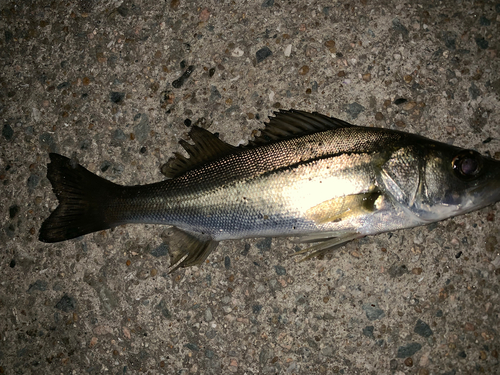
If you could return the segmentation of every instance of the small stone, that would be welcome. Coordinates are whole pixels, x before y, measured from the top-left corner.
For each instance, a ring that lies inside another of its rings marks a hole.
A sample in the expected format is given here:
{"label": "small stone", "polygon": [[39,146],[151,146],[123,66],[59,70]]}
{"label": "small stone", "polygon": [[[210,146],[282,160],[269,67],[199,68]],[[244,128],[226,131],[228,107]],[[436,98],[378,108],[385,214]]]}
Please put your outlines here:
{"label": "small stone", "polygon": [[423,337],[427,338],[433,335],[433,331],[432,330],[428,324],[419,319],[416,324],[415,329],[414,327],[414,332]]}
{"label": "small stone", "polygon": [[384,115],[380,112],[376,112],[375,117],[376,120],[378,121],[382,121],[384,119]]}
{"label": "small stone", "polygon": [[341,70],[343,71],[339,71],[337,74],[338,77],[345,77],[346,75],[345,71]]}
{"label": "small stone", "polygon": [[74,298],[69,296],[65,294],[57,303],[55,306],[55,308],[60,310],[64,312],[69,312],[75,309],[75,306],[76,302]]}
{"label": "small stone", "polygon": [[299,70],[299,73],[300,75],[304,75],[308,73],[309,71],[309,67],[306,65],[302,66]]}
{"label": "small stone", "polygon": [[389,268],[388,273],[391,278],[397,278],[402,276],[408,273],[408,268],[404,264],[402,265],[395,263]]}
{"label": "small stone", "polygon": [[357,252],[359,251],[354,250],[352,251],[351,251],[350,255],[356,258],[361,258],[361,253]]}
{"label": "small stone", "polygon": [[28,291],[30,293],[34,291],[46,291],[47,289],[48,284],[46,281],[42,280],[36,280],[34,283],[29,286]]}
{"label": "small stone", "polygon": [[392,359],[390,362],[390,370],[392,371],[396,371],[398,367],[398,361],[396,359]]}
{"label": "small stone", "polygon": [[422,272],[422,268],[413,268],[411,272],[412,272],[412,274],[416,275],[420,275]]}
{"label": "small stone", "polygon": [[183,346],[191,350],[192,351],[199,351],[199,346],[193,343],[188,343]]}
{"label": "small stone", "polygon": [[409,111],[413,109],[417,104],[417,103],[413,101],[411,101],[404,103],[402,106],[402,107],[405,111]]}
{"label": "small stone", "polygon": [[276,273],[281,276],[286,275],[286,269],[283,267],[279,265],[275,265],[277,266],[274,266],[275,270]]}
{"label": "small stone", "polygon": [[89,348],[90,348],[94,347],[97,343],[98,342],[98,338],[94,336],[95,337],[92,337],[90,342],[89,344]]}
{"label": "small stone", "polygon": [[481,94],[481,90],[476,86],[474,82],[472,82],[472,83],[468,90],[470,96],[472,100],[476,100]]}
{"label": "small stone", "polygon": [[309,46],[307,46],[305,50],[305,56],[308,57],[313,57],[317,55],[317,49]]}
{"label": "small stone", "polygon": [[464,329],[467,331],[473,331],[475,330],[475,326],[471,323],[467,322],[468,323],[465,323]]}
{"label": "small stone", "polygon": [[206,322],[208,322],[212,321],[213,317],[213,315],[211,309],[212,308],[207,308],[205,311],[204,317]]}
{"label": "small stone", "polygon": [[371,73],[366,73],[362,75],[362,78],[365,82],[369,82],[371,79]]}
{"label": "small stone", "polygon": [[291,55],[292,45],[293,44],[288,44],[285,49],[284,51],[284,55],[287,57],[289,57]]}
{"label": "small stone", "polygon": [[475,40],[477,45],[479,48],[484,50],[488,48],[489,44],[487,40],[483,37],[477,37]]}
{"label": "small stone", "polygon": [[272,55],[272,51],[266,46],[256,52],[256,60],[258,64],[267,58]]}
{"label": "small stone", "polygon": [[407,83],[411,83],[411,82],[413,78],[411,75],[405,75],[404,77],[404,81]]}
{"label": "small stone", "polygon": [[20,209],[21,208],[17,205],[12,205],[9,209],[9,215],[10,219],[12,219],[19,213]]}
{"label": "small stone", "polygon": [[333,357],[334,355],[334,351],[333,347],[329,346],[325,346],[321,351],[321,354],[324,356],[329,357]]}
{"label": "small stone", "polygon": [[111,92],[110,95],[110,99],[113,103],[117,104],[123,101],[124,97],[125,97],[125,93],[123,92]]}
{"label": "small stone", "polygon": [[485,241],[485,247],[486,251],[490,252],[494,252],[496,250],[498,243],[498,241],[496,237],[492,235],[491,235],[487,237]]}
{"label": "small stone", "polygon": [[14,132],[12,128],[9,124],[4,124],[2,131],[2,134],[4,138],[8,141],[10,141],[12,138],[14,134]]}
{"label": "small stone", "polygon": [[174,10],[177,10],[179,6],[180,2],[180,0],[171,0],[170,4],[170,8]]}
{"label": "small stone", "polygon": [[336,45],[334,40],[329,40],[324,43],[325,47],[327,47],[331,54],[332,53],[336,53]]}
{"label": "small stone", "polygon": [[261,313],[259,312],[261,311],[263,306],[258,304],[252,306],[252,312],[255,314]]}
{"label": "small stone", "polygon": [[216,87],[212,85],[210,88],[210,101],[214,101],[221,98],[222,97],[220,93]]}
{"label": "small stone", "polygon": [[237,47],[231,52],[231,55],[234,57],[240,57],[244,55],[244,51],[241,48]]}
{"label": "small stone", "polygon": [[399,346],[397,354],[397,358],[405,358],[410,357],[416,353],[422,348],[421,344],[414,342],[413,342],[403,346]]}
{"label": "small stone", "polygon": [[487,358],[487,354],[483,349],[482,351],[481,349],[479,358],[482,360],[486,360]]}
{"label": "small stone", "polygon": [[261,251],[266,251],[270,250],[272,242],[272,237],[268,237],[256,243],[256,247]]}
{"label": "small stone", "polygon": [[35,174],[31,174],[28,179],[27,181],[27,185],[29,189],[35,189],[38,185],[40,181],[40,176],[39,176]]}
{"label": "small stone", "polygon": [[177,88],[175,89],[182,87],[191,75],[195,69],[195,67],[194,65],[190,65],[180,77],[172,82],[172,87]]}
{"label": "small stone", "polygon": [[409,33],[409,30],[402,24],[398,18],[394,18],[392,22],[393,28],[395,31],[401,34],[405,37],[408,37]]}
{"label": "small stone", "polygon": [[411,357],[407,358],[406,358],[404,362],[404,364],[408,367],[412,367],[413,365],[413,361]]}
{"label": "small stone", "polygon": [[70,83],[66,81],[64,82],[63,82],[58,85],[57,84],[57,89],[60,90],[61,90],[70,86]]}
{"label": "small stone", "polygon": [[374,326],[365,326],[362,331],[365,336],[369,338],[374,339]]}
{"label": "small stone", "polygon": [[269,362],[270,359],[274,357],[274,351],[273,349],[268,347],[264,347],[261,351],[259,355],[259,361],[261,364],[265,364]]}
{"label": "small stone", "polygon": [[169,319],[173,316],[167,307],[168,303],[162,298],[158,305],[157,304],[156,309],[160,310],[161,315],[165,318],[168,319]]}
{"label": "small stone", "polygon": [[11,31],[7,30],[4,31],[5,42],[7,43],[11,42],[14,38],[13,33]]}
{"label": "small stone", "polygon": [[356,102],[354,102],[345,106],[345,111],[354,119],[356,119],[360,113],[364,111],[365,109],[366,108]]}
{"label": "small stone", "polygon": [[199,16],[200,21],[203,22],[207,22],[210,17],[210,10],[209,12],[208,8],[204,8],[201,12]]}
{"label": "small stone", "polygon": [[385,312],[376,305],[370,304],[363,304],[362,307],[366,314],[366,316],[370,321],[377,320],[385,316]]}
{"label": "small stone", "polygon": [[167,105],[172,104],[174,103],[175,95],[173,92],[167,90],[160,92],[160,104],[164,105],[161,107],[163,108]]}
{"label": "small stone", "polygon": [[481,16],[479,20],[481,26],[489,26],[491,25],[491,21],[485,17],[483,16]]}
{"label": "small stone", "polygon": [[399,120],[395,122],[395,125],[399,128],[404,128],[406,125],[404,121],[400,120]]}
{"label": "small stone", "polygon": [[150,129],[148,116],[145,114],[141,114],[141,119],[138,124],[134,127],[134,131],[135,139],[140,143],[144,142],[147,138],[149,134]]}

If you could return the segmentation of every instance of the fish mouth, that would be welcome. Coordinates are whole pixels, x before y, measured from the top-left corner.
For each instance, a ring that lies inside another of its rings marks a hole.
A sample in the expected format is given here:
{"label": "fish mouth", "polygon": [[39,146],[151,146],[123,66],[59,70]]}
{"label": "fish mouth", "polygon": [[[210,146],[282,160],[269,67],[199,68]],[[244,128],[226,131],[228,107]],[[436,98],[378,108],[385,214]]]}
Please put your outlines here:
{"label": "fish mouth", "polygon": [[485,177],[484,181],[476,186],[468,190],[466,194],[467,196],[466,200],[468,204],[464,205],[468,208],[466,212],[481,208],[500,201],[500,162],[492,160],[493,164],[492,168],[494,172]]}

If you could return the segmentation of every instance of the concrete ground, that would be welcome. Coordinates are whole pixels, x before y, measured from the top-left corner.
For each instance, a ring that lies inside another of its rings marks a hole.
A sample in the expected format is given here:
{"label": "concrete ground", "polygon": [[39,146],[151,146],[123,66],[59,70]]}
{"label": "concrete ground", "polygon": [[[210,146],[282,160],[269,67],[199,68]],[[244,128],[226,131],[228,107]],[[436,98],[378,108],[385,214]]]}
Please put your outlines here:
{"label": "concrete ground", "polygon": [[169,228],[150,225],[130,225],[57,244],[43,244],[36,239],[41,223],[58,204],[45,173],[49,151],[76,157],[87,168],[110,180],[131,185],[162,180],[160,168],[179,147],[178,141],[197,120],[231,144],[245,143],[274,110],[294,108],[336,116],[352,123],[403,130],[475,150],[500,159],[499,54],[500,3],[485,1],[261,1],[101,1],[84,0],[60,2],[32,1],[3,1],[0,6],[0,184],[0,374],[231,374],[453,374],[500,373],[500,291],[499,204],[459,217],[423,227],[363,238],[321,258],[299,263],[292,255],[297,245],[286,239],[229,241],[222,243],[203,266],[167,273],[169,262],[165,240]]}

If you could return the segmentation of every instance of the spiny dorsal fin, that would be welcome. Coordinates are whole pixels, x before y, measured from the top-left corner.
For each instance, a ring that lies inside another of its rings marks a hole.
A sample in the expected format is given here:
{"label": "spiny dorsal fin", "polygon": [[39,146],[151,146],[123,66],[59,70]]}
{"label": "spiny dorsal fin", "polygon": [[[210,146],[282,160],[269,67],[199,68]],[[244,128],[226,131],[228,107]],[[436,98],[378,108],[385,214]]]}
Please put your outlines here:
{"label": "spiny dorsal fin", "polygon": [[222,141],[209,131],[194,125],[189,134],[189,135],[194,144],[191,144],[183,140],[179,142],[189,155],[188,158],[179,153],[174,153],[174,157],[170,159],[162,166],[161,170],[164,175],[169,178],[174,178],[183,174],[187,171],[228,154],[237,152],[237,148]]}
{"label": "spiny dorsal fin", "polygon": [[261,134],[244,146],[245,148],[258,146],[285,139],[292,138],[327,130],[350,127],[355,126],[341,120],[323,115],[316,112],[310,113],[298,110],[282,110],[274,113],[276,117],[269,117],[270,121],[267,123],[265,128],[261,130]]}

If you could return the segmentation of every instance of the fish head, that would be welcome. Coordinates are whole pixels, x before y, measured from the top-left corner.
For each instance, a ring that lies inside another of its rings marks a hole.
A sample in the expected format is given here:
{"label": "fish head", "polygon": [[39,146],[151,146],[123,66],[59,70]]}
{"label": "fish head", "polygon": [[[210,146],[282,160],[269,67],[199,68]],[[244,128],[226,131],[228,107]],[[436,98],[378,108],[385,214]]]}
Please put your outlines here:
{"label": "fish head", "polygon": [[414,201],[413,211],[422,220],[430,222],[439,220],[476,210],[494,203],[500,201],[500,161],[484,156],[473,150],[463,149],[436,142],[424,147],[423,160],[420,165],[418,189]]}

